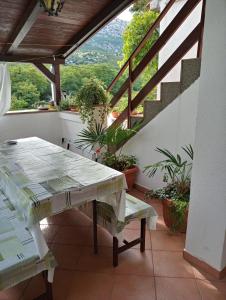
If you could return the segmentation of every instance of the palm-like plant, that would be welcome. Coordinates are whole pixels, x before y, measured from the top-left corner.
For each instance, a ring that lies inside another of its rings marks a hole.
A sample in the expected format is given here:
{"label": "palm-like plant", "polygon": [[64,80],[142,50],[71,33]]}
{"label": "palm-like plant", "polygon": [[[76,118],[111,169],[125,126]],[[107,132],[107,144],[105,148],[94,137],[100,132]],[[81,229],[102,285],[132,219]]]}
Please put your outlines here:
{"label": "palm-like plant", "polygon": [[[160,161],[154,164],[145,167],[144,171],[149,177],[153,177],[157,171],[163,172],[163,181],[169,183],[170,187],[174,187],[179,198],[189,194],[190,190],[190,182],[192,166],[192,161],[183,160],[179,154],[174,155],[170,151],[166,149],[156,148],[156,151],[160,153],[166,157],[166,159]],[[183,151],[189,156],[190,160],[193,160],[194,153],[191,145],[187,145],[189,146],[182,147]]]}
{"label": "palm-like plant", "polygon": [[125,129],[120,126],[119,127],[111,128],[112,127],[106,128],[102,126],[104,125],[95,122],[95,126],[90,127],[86,129],[83,129],[78,135],[79,138],[74,142],[79,145],[78,146],[78,147],[84,149],[90,147],[88,148],[94,149],[94,148],[113,147],[122,145],[122,144],[137,132],[137,128],[131,129]]}

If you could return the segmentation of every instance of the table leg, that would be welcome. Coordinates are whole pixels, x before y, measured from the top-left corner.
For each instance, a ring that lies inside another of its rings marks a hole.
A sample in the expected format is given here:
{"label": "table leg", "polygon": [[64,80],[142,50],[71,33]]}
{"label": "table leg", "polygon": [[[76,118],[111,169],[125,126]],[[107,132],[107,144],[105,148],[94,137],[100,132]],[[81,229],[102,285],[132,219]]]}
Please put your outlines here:
{"label": "table leg", "polygon": [[143,252],[145,251],[145,241],[146,225],[146,219],[144,218],[142,219],[141,220],[141,233],[140,240],[141,238],[140,247],[140,251]]}
{"label": "table leg", "polygon": [[97,201],[95,200],[92,201],[93,209],[93,240],[94,254],[97,254],[98,252],[98,248],[97,231]]}

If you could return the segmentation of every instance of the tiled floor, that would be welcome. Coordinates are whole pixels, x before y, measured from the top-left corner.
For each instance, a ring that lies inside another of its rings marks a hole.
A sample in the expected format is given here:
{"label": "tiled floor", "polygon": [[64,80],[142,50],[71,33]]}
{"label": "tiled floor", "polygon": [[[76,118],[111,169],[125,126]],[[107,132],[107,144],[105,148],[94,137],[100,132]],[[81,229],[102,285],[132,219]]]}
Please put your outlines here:
{"label": "tiled floor", "polygon": [[[155,207],[159,214],[157,230],[152,232],[147,231],[147,250],[142,254],[136,247],[120,255],[119,265],[116,269],[112,267],[112,239],[110,235],[99,228],[99,242],[100,246],[98,255],[94,255],[92,251],[92,234],[91,221],[79,212],[72,210],[44,221],[42,227],[49,244],[57,259],[59,265],[55,273],[55,278],[53,286],[54,300],[161,300],[226,300],[226,279],[219,281],[192,266],[182,258],[185,237],[182,233],[174,235],[168,232],[163,220],[161,204],[156,200],[149,201]],[[31,300],[41,294],[45,290],[41,275],[36,277],[0,294],[0,300]],[[134,221],[126,229],[125,234],[128,239],[136,237],[139,231],[139,222]],[[142,199],[144,194],[133,190],[134,195]]]}

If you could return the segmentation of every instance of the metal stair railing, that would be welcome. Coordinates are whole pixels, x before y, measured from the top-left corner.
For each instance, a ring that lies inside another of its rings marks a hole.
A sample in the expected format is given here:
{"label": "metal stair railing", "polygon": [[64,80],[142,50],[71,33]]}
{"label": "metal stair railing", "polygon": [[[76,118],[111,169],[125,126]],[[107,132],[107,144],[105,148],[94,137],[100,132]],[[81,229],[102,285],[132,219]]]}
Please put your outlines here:
{"label": "metal stair railing", "polygon": [[176,0],[171,0],[153,24],[144,38],[121,69],[109,86],[107,91],[110,91],[129,66],[129,75],[117,93],[112,97],[110,104],[111,108],[115,106],[123,95],[128,91],[128,105],[111,126],[118,126],[127,119],[127,126],[131,128],[131,114],[144,99],[161,81],[183,57],[198,41],[198,47],[197,56],[201,57],[203,31],[205,15],[205,4],[206,0],[203,0],[203,5],[201,18],[200,22],[173,54],[170,57],[134,98],[132,100],[132,85],[150,62],[159,52],[176,31],[187,18],[195,8],[199,4],[201,0],[188,0],[168,26],[133,71],[132,61],[144,46],[151,35],[165,16]]}

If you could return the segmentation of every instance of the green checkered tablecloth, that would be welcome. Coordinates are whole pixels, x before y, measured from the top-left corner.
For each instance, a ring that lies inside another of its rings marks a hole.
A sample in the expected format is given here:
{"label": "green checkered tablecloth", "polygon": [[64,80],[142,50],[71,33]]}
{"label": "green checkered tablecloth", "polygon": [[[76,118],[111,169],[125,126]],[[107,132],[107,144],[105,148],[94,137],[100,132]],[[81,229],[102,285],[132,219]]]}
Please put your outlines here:
{"label": "green checkered tablecloth", "polygon": [[18,214],[25,219],[26,223],[30,227],[36,224],[44,218],[61,212],[72,207],[75,207],[95,199],[110,204],[113,208],[116,216],[119,221],[124,221],[125,213],[125,200],[126,182],[124,174],[71,152],[38,138],[34,138],[18,139],[16,145],[0,144],[0,183],[4,192],[10,199],[15,207]]}
{"label": "green checkered tablecloth", "polygon": [[55,259],[49,251],[45,255],[41,260],[34,239],[31,233],[27,228],[23,220],[18,218],[14,206],[0,189],[0,290],[11,287],[45,270],[53,271],[56,265]]}

